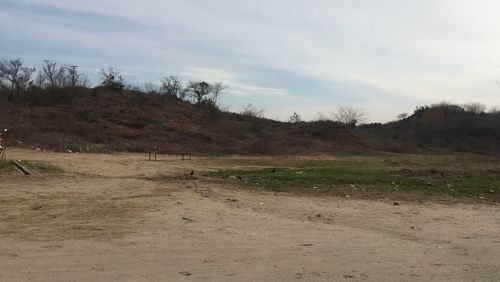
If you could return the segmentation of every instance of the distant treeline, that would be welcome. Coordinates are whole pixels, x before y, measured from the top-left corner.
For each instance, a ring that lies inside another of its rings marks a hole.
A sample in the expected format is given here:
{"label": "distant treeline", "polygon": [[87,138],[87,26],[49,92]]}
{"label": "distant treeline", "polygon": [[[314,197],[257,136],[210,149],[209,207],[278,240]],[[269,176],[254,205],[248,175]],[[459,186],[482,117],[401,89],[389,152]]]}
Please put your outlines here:
{"label": "distant treeline", "polygon": [[[40,70],[30,67],[25,66],[21,59],[0,60],[0,88],[2,92],[7,94],[7,99],[12,100],[26,92],[31,90],[53,88],[82,87],[89,88],[90,83],[86,75],[78,70],[78,66],[74,65],[65,65],[49,60],[44,60],[44,64]],[[190,101],[196,104],[201,103],[210,103],[217,105],[219,97],[224,94],[228,87],[220,82],[190,81],[186,83],[181,82],[176,76],[171,75],[166,77],[161,80],[159,85],[152,83],[145,83],[143,87],[135,86],[127,83],[120,72],[116,68],[110,67],[99,71],[100,79],[97,86],[107,87],[115,89],[149,93],[177,97],[183,100]]]}
{"label": "distant treeline", "polygon": [[[87,76],[79,71],[78,66],[61,64],[50,60],[44,60],[41,69],[25,66],[21,59],[0,60],[0,95],[5,96],[11,101],[27,92],[35,92],[40,89],[72,88],[77,87],[90,88],[91,84]],[[226,93],[229,87],[221,82],[192,81],[184,82],[174,75],[165,76],[158,83],[148,82],[138,86],[127,83],[120,71],[113,67],[100,69],[97,86],[113,89],[160,95],[166,97],[174,97],[194,104],[214,107],[220,110],[225,110],[219,103],[219,98]],[[412,116],[419,116],[430,111],[442,113],[445,117],[451,114],[468,113],[476,115],[495,114],[500,113],[500,108],[495,106],[488,109],[486,105],[476,102],[461,105],[445,102],[428,106],[417,107],[413,114],[402,113],[397,116],[397,120],[403,121]],[[364,108],[346,105],[336,107],[330,114],[318,113],[318,121],[335,121],[353,127],[366,122],[368,114]],[[247,104],[241,108],[240,114],[263,118],[265,111],[251,104]],[[302,116],[295,112],[286,120],[291,123],[297,123],[302,122]],[[377,126],[381,124],[373,124],[367,127]]]}

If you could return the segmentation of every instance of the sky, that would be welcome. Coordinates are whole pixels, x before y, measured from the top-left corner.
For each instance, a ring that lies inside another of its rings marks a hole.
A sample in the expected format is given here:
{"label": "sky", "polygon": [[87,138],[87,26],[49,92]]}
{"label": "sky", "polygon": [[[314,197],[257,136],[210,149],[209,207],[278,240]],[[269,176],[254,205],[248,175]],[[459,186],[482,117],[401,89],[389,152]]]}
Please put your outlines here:
{"label": "sky", "polygon": [[402,112],[412,113],[415,107],[445,101],[458,103],[481,102],[490,106],[500,106],[500,1],[496,0],[264,0],[245,1],[239,0],[84,0],[0,0],[0,59],[22,58],[27,65],[40,67],[45,58],[64,64],[77,65],[97,84],[99,69],[113,66],[122,72],[127,82],[140,86],[147,82],[157,82],[163,77],[174,74],[185,81],[219,81],[229,86],[221,101],[229,110],[238,111],[249,102],[265,110],[265,117],[284,120],[296,111],[305,120],[317,119],[319,112],[327,115],[341,105],[361,106],[367,111],[369,122],[385,122],[393,120]]}

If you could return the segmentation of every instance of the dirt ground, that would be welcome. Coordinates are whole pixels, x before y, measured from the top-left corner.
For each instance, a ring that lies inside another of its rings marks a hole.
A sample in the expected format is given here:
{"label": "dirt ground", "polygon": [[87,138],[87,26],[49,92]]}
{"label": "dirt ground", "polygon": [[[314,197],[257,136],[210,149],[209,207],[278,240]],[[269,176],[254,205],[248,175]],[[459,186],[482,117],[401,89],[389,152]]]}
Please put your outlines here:
{"label": "dirt ground", "polygon": [[200,177],[202,172],[220,168],[233,168],[239,163],[256,166],[265,163],[280,163],[279,158],[223,159],[195,158],[191,161],[169,160],[150,162],[142,154],[118,154],[114,155],[45,153],[14,149],[7,152],[12,159],[47,162],[65,170],[63,174],[24,176],[12,173],[0,176],[0,281],[295,281],[500,281],[500,209],[499,205],[417,203],[403,202],[397,207],[391,201],[350,199],[335,197],[311,197],[243,190],[228,183],[216,183]]}

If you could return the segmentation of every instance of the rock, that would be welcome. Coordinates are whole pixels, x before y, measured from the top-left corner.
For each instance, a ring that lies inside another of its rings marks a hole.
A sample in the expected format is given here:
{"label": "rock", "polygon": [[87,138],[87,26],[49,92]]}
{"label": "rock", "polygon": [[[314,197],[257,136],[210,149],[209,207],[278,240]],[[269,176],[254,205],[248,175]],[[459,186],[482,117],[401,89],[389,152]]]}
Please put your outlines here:
{"label": "rock", "polygon": [[181,272],[178,273],[185,276],[189,276],[193,274],[192,273],[185,271],[183,271]]}
{"label": "rock", "polygon": [[490,192],[488,193],[494,194],[495,192],[496,191],[492,189],[488,191]]}
{"label": "rock", "polygon": [[393,203],[394,206],[398,206],[401,204],[399,202],[395,201]]}

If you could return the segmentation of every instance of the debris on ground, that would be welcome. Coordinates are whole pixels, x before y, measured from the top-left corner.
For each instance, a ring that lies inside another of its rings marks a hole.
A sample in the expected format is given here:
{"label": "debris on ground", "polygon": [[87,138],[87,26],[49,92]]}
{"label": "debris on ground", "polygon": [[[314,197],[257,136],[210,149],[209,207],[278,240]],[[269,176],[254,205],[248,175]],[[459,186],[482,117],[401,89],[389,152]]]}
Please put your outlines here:
{"label": "debris on ground", "polygon": [[313,244],[309,244],[311,243],[307,244],[303,244],[299,245],[301,247],[310,247],[315,245]]}
{"label": "debris on ground", "polygon": [[188,276],[192,275],[192,273],[185,271],[183,271],[181,272],[178,273],[182,275]]}

